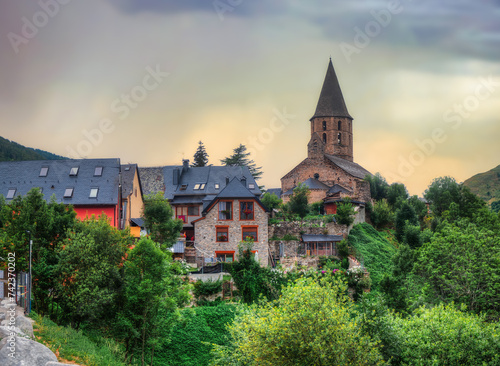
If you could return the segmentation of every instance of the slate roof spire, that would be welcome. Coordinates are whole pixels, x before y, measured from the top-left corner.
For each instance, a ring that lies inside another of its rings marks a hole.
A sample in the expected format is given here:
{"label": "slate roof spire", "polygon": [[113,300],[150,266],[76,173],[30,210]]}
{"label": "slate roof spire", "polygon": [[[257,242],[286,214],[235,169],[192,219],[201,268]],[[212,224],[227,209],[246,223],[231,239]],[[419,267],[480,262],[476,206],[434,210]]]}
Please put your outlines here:
{"label": "slate roof spire", "polygon": [[346,117],[352,119],[348,112],[336,74],[332,62],[331,58],[330,58],[326,74],[320,95],[315,113],[311,119],[319,117]]}

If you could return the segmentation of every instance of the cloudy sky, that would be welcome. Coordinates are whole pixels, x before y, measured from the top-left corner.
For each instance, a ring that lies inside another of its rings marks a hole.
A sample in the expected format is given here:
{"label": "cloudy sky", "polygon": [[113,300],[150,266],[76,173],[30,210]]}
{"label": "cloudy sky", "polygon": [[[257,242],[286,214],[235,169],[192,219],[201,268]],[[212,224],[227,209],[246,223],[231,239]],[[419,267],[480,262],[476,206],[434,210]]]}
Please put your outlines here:
{"label": "cloudy sky", "polygon": [[229,154],[241,142],[251,149],[254,160],[263,167],[264,175],[260,183],[269,188],[279,186],[279,179],[306,157],[310,130],[309,118],[313,115],[330,55],[340,82],[349,112],[354,118],[354,160],[373,173],[379,172],[391,182],[402,181],[412,194],[421,194],[434,177],[450,175],[460,181],[500,164],[500,1],[425,0],[363,1],[163,0],[0,0],[0,137],[69,157],[116,157],[145,166],[179,164],[183,158],[192,158],[200,139],[205,145],[213,165]]}

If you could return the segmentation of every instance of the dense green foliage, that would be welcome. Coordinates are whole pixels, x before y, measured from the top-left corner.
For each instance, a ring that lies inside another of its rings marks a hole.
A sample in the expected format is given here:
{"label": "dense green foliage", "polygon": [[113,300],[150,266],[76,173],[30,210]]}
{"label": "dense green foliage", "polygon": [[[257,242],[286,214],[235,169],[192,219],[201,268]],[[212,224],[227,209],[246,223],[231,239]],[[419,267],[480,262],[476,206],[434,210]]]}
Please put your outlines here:
{"label": "dense green foliage", "polygon": [[0,136],[0,161],[11,161],[34,160],[52,160],[65,159],[65,158],[42,150],[26,147],[15,142],[6,139]]}
{"label": "dense green foliage", "polygon": [[380,229],[391,225],[394,221],[394,213],[386,199],[383,199],[376,202],[370,214],[371,221],[376,228]]}
{"label": "dense green foliage", "polygon": [[375,175],[366,175],[365,180],[369,182],[370,186],[371,197],[375,200],[379,201],[387,198],[387,193],[389,186],[385,178],[381,176],[381,174],[377,172]]}
{"label": "dense green foliage", "polygon": [[206,151],[205,147],[202,142],[203,141],[199,141],[199,145],[193,157],[193,162],[192,167],[203,167],[207,165],[208,163],[208,159],[209,155]]}
{"label": "dense green foliage", "polygon": [[233,149],[233,153],[232,155],[221,160],[221,163],[226,166],[245,166],[249,168],[250,172],[254,178],[256,180],[260,179],[261,175],[263,174],[262,167],[257,167],[254,161],[249,158],[250,154],[247,150],[246,145],[240,144],[239,146]]}
{"label": "dense green foliage", "polygon": [[193,293],[196,298],[205,297],[209,296],[214,295],[222,291],[222,280],[218,280],[214,281],[210,279],[206,281],[198,280],[194,283],[194,286]]}
{"label": "dense green foliage", "polygon": [[401,183],[394,183],[389,186],[389,187],[387,191],[387,201],[392,208],[394,209],[398,209],[404,201],[408,199],[409,196],[406,187]]}
{"label": "dense green foliage", "polygon": [[173,219],[174,214],[172,208],[161,192],[156,193],[158,194],[145,196],[144,201],[144,207],[142,216],[144,220],[144,224],[150,235],[152,240],[160,244],[160,247],[164,250],[171,247],[176,241],[183,226],[182,220],[177,219]]}
{"label": "dense green foliage", "polygon": [[349,226],[354,222],[354,218],[355,212],[354,208],[349,197],[345,197],[342,202],[338,204],[337,208],[337,212],[335,215],[338,224],[339,223],[340,224]]}
{"label": "dense green foliage", "polygon": [[366,223],[362,223],[354,226],[350,232],[348,238],[349,245],[355,250],[356,256],[364,265],[370,273],[374,289],[378,288],[379,284],[382,279],[384,273],[390,273],[392,269],[391,257],[396,253],[396,249],[387,239],[382,233],[378,232],[370,225]]}
{"label": "dense green foliage", "polygon": [[210,352],[214,344],[223,346],[229,344],[227,325],[232,323],[237,309],[236,305],[222,303],[216,306],[206,307],[186,308],[181,310],[179,318],[173,322],[170,332],[163,335],[164,337],[161,349],[155,353],[154,361],[154,365],[177,366],[181,365],[186,366],[199,366],[208,365],[211,359]]}
{"label": "dense green foliage", "polygon": [[274,302],[248,308],[240,314],[229,328],[232,343],[228,346],[214,346],[214,358],[210,365],[269,365],[278,366],[282,365],[299,366],[330,365],[375,365],[382,364],[382,358],[374,342],[367,336],[362,333],[355,320],[352,319],[353,311],[352,302],[346,294],[347,286],[341,281],[332,281],[322,280],[321,284],[313,278],[301,278],[294,284],[286,288],[280,298]]}
{"label": "dense green foliage", "polygon": [[308,199],[310,192],[307,186],[303,183],[299,183],[298,186],[293,189],[293,193],[290,198],[290,200],[287,205],[292,214],[298,215],[300,218],[304,218],[308,214],[309,210]]}
{"label": "dense green foliage", "polygon": [[277,196],[268,192],[266,192],[262,195],[261,200],[262,204],[271,212],[279,207],[282,202],[282,200]]}

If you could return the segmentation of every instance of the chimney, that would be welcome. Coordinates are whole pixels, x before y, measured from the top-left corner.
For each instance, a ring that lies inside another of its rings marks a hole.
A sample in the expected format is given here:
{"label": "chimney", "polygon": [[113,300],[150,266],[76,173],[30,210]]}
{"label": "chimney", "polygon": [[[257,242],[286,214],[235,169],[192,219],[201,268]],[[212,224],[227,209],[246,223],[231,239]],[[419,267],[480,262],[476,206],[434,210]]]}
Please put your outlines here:
{"label": "chimney", "polygon": [[243,176],[241,179],[241,182],[244,187],[247,187],[247,181],[246,177]]}
{"label": "chimney", "polygon": [[185,173],[189,168],[189,159],[184,159],[182,160],[183,164],[182,173]]}
{"label": "chimney", "polygon": [[174,168],[173,173],[173,183],[174,185],[178,185],[179,183],[180,174],[180,170],[178,168]]}

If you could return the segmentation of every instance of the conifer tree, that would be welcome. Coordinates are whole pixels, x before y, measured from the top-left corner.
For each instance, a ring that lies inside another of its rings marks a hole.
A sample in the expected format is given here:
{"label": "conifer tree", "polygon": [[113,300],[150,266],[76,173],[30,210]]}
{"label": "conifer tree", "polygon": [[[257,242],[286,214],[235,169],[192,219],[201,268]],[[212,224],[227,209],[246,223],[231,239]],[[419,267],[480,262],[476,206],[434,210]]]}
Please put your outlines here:
{"label": "conifer tree", "polygon": [[192,167],[203,167],[207,165],[208,163],[208,158],[209,156],[202,142],[203,141],[199,141],[199,145],[194,155]]}
{"label": "conifer tree", "polygon": [[257,167],[254,161],[249,158],[250,152],[247,152],[246,145],[241,144],[234,149],[232,155],[221,160],[222,164],[226,166],[247,166],[255,180],[258,180],[262,174],[262,167]]}

